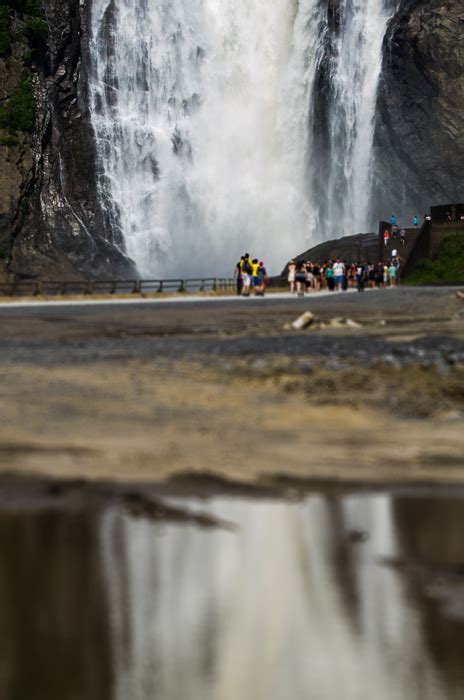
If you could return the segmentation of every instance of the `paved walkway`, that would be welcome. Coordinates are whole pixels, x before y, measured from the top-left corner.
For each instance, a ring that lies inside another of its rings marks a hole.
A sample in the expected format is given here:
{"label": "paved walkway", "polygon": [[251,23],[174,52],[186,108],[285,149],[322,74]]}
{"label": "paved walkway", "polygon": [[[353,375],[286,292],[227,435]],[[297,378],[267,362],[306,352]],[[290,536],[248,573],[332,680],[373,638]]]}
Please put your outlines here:
{"label": "paved walkway", "polygon": [[[224,296],[210,296],[187,293],[183,295],[177,294],[169,297],[151,298],[134,297],[129,299],[116,297],[105,299],[88,299],[76,300],[51,297],[47,300],[17,300],[0,302],[0,309],[18,308],[23,309],[31,308],[89,306],[120,305],[161,305],[173,303],[183,304],[188,303],[204,303],[231,302],[247,304],[253,303],[262,304],[268,301],[285,300],[301,301],[304,299],[288,292],[270,293],[264,297],[240,297],[236,295]],[[357,293],[357,289],[350,289],[345,292],[330,292],[326,290],[305,294],[304,300],[335,296],[339,294],[348,294]]]}

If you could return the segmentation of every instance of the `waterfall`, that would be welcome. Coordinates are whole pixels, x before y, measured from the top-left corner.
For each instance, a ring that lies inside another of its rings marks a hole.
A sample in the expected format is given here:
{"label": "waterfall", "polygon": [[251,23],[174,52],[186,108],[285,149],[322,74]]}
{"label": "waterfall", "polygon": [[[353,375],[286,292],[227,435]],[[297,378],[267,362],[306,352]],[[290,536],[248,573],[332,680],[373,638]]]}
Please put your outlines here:
{"label": "waterfall", "polygon": [[377,223],[371,220],[370,213],[371,184],[374,166],[373,141],[377,91],[382,65],[382,46],[388,22],[396,7],[396,2],[385,0],[329,0],[330,11],[325,35],[326,48],[325,59],[319,63],[319,72],[314,83],[312,103],[313,117],[312,133],[313,145],[310,151],[310,179],[317,219],[316,229],[326,238],[365,232]]}
{"label": "waterfall", "polygon": [[124,240],[125,249],[143,276],[213,274],[230,274],[238,257],[246,251],[264,259],[273,273],[279,271],[289,257],[324,239],[366,230],[369,223],[369,191],[372,168],[372,147],[377,87],[381,69],[382,44],[392,0],[150,0],[92,0],[90,52],[91,114],[100,173],[98,187],[105,218],[115,238]]}

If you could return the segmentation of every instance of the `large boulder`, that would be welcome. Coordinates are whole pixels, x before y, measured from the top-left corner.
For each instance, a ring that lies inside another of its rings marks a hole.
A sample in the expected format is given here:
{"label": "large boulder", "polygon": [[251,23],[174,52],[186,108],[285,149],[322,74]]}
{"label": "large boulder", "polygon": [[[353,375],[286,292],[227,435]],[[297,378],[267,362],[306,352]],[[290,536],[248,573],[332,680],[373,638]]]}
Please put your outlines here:
{"label": "large boulder", "polygon": [[379,250],[379,241],[378,234],[372,233],[358,234],[323,242],[300,254],[294,258],[297,261],[311,261],[321,264],[329,260],[334,260],[339,258],[348,262],[367,261],[374,263],[378,262]]}

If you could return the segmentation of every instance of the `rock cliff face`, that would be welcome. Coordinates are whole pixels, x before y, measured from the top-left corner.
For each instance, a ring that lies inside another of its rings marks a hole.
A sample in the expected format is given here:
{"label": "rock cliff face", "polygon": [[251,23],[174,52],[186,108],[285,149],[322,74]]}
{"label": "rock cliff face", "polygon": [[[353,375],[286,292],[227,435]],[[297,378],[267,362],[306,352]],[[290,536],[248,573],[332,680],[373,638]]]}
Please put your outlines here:
{"label": "rock cliff face", "polygon": [[464,30],[464,6],[461,0],[404,0],[389,27],[384,46],[383,76],[379,98],[376,129],[376,184],[373,201],[383,205],[377,211],[379,218],[392,211],[402,214],[402,209],[409,207],[405,215],[421,214],[435,204],[464,201],[464,52],[462,41]]}
{"label": "rock cliff face", "polygon": [[27,42],[23,37],[10,46],[10,40],[14,28],[7,19],[6,12],[0,14],[1,27],[0,42],[4,58],[0,57],[0,207],[0,258],[3,264],[7,257],[11,241],[11,227],[21,196],[21,192],[33,167],[31,141],[31,134],[24,130],[18,130],[13,133],[8,127],[10,119],[5,118],[6,105],[14,98],[20,84],[24,65],[24,57],[28,49]]}
{"label": "rock cliff face", "polygon": [[[45,0],[42,4],[48,28],[47,50],[43,61],[32,59],[31,71],[35,108],[34,128],[31,134],[16,131],[14,137],[19,143],[10,145],[5,137],[0,148],[0,165],[4,179],[1,185],[1,241],[7,250],[7,264],[10,272],[24,276],[44,275],[48,277],[78,276],[93,277],[104,275],[124,276],[131,271],[132,265],[125,255],[121,241],[115,241],[105,225],[96,195],[96,168],[93,139],[88,114],[86,61],[86,3],[78,0]],[[10,92],[3,95],[6,100],[15,88],[25,60],[24,47],[16,42],[12,44],[11,54],[1,60],[0,69],[11,75]]]}

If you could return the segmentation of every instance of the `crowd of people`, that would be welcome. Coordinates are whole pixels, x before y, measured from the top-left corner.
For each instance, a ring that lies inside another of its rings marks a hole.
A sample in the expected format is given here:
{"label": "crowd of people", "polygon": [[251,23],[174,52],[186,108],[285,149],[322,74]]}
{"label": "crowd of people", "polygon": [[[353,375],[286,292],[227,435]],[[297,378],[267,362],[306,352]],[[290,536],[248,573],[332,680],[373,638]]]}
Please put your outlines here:
{"label": "crowd of people", "polygon": [[[323,289],[331,291],[345,291],[351,288],[356,288],[360,293],[366,288],[385,288],[389,286],[396,286],[401,259],[397,250],[392,250],[392,259],[385,263],[372,264],[366,261],[349,264],[344,260],[339,259],[326,261],[323,265],[310,261],[299,261],[291,260],[287,265],[290,293],[302,296],[309,292],[316,292]],[[267,272],[264,263],[246,253],[236,265],[234,274],[237,294],[241,296],[264,296],[268,282]]]}
{"label": "crowd of people", "polygon": [[[389,259],[385,262],[371,263],[366,261],[351,263],[338,258],[321,264],[311,261],[291,260],[287,267],[289,284],[291,293],[302,297],[308,292],[316,292],[322,289],[344,291],[355,287],[360,293],[366,288],[383,288],[396,286],[399,278],[399,270],[403,260],[394,245],[405,246],[407,237],[407,228],[397,226],[396,214],[391,214],[388,227],[384,229],[383,238],[385,248],[393,242],[393,250],[386,252]],[[235,266],[235,277],[237,294],[248,297],[252,293],[256,296],[264,296],[268,282],[267,272],[264,263],[246,253]],[[416,214],[412,220],[413,228],[419,227],[419,218]],[[424,214],[424,222],[431,221],[431,214]],[[452,213],[446,212],[446,220],[452,221]],[[460,219],[464,220],[463,214]]]}
{"label": "crowd of people", "polygon": [[291,293],[303,296],[308,292],[316,292],[322,289],[326,289],[330,291],[346,291],[350,288],[357,288],[358,292],[363,292],[365,288],[385,288],[389,286],[396,286],[401,259],[395,250],[396,255],[386,263],[381,262],[374,264],[367,262],[358,262],[350,264],[344,260],[338,259],[328,261],[321,265],[310,261],[290,261],[288,265],[288,281]]}
{"label": "crowd of people", "polygon": [[259,261],[258,258],[251,259],[249,253],[245,253],[235,267],[234,276],[236,283],[237,295],[242,296],[249,297],[252,291],[255,296],[264,296],[268,279],[266,269],[263,261]]}

